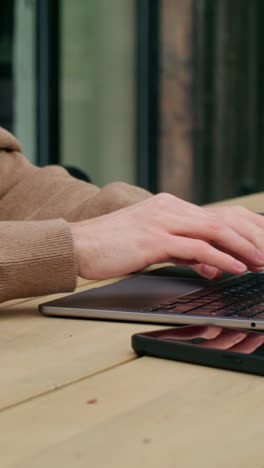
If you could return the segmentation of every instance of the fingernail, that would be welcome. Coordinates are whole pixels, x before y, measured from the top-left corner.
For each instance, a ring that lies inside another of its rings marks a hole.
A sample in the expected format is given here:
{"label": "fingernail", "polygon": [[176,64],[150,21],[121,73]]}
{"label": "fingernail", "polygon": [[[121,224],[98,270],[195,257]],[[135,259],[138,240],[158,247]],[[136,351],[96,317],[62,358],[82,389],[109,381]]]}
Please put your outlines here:
{"label": "fingernail", "polygon": [[242,272],[241,273],[246,271],[247,269],[247,267],[242,263],[238,261],[234,261],[233,264],[235,268],[236,268],[238,272]]}

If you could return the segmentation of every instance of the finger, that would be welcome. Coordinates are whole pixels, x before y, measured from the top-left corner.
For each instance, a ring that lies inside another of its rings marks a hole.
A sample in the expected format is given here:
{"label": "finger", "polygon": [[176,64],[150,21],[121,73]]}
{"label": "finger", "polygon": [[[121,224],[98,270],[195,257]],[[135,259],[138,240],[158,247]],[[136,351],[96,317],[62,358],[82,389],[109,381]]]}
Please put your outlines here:
{"label": "finger", "polygon": [[243,207],[239,206],[233,207],[227,207],[206,209],[222,221],[226,223],[233,229],[241,235],[246,238],[251,242],[255,244],[258,249],[264,250],[264,216],[259,215]]}
{"label": "finger", "polygon": [[[236,255],[235,258],[239,261],[246,264],[247,265],[247,269],[252,272],[262,272],[264,268],[264,266],[259,266],[253,265],[246,261],[244,257],[240,255]],[[222,248],[217,245],[216,243],[212,243],[213,246],[219,250],[219,249],[223,252],[229,255],[234,256],[233,252],[227,249]]]}
{"label": "finger", "polygon": [[166,244],[166,248],[169,259],[173,257],[179,259],[191,261],[192,264],[201,263],[221,269],[220,270],[234,274],[240,274],[246,271],[247,269],[246,265],[238,261],[231,256],[215,248],[206,242],[200,240],[177,236],[169,236]]}
{"label": "finger", "polygon": [[262,228],[255,223],[245,219],[246,218],[240,217],[236,219],[236,222],[233,220],[229,220],[229,224],[232,229],[245,238],[250,242],[259,250],[263,252],[264,250],[264,224]]}
{"label": "finger", "polygon": [[198,217],[188,218],[190,217],[176,217],[176,219],[166,220],[166,222],[171,224],[168,228],[170,233],[198,239],[202,239],[208,242],[212,242],[220,249],[227,252],[247,265],[258,266],[256,267],[264,266],[264,252],[259,251],[253,243],[225,224],[209,218],[203,221]]}
{"label": "finger", "polygon": [[229,207],[226,207],[210,209],[216,213],[216,210],[221,210],[225,219],[229,217],[230,219],[231,220],[238,216],[243,219],[251,223],[264,229],[264,216],[254,212],[242,206],[233,206]]}

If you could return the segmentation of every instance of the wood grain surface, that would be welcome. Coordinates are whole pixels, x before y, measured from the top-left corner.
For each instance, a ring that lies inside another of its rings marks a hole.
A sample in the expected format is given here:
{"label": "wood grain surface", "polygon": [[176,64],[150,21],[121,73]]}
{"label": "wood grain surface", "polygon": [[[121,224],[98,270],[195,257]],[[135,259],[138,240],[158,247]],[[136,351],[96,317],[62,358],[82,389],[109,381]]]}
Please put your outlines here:
{"label": "wood grain surface", "polygon": [[[138,331],[155,329],[161,326],[45,317],[38,312],[38,305],[51,297],[10,301],[0,306],[0,467],[27,468],[79,468],[83,467],[100,468],[139,467],[164,468],[264,468],[263,422],[264,418],[264,380],[260,377],[164,360],[148,358],[136,358],[130,346],[131,335]],[[257,195],[227,201],[223,204],[241,204],[255,211],[264,211],[264,194]],[[93,282],[79,279],[78,290],[101,286],[108,282]]]}

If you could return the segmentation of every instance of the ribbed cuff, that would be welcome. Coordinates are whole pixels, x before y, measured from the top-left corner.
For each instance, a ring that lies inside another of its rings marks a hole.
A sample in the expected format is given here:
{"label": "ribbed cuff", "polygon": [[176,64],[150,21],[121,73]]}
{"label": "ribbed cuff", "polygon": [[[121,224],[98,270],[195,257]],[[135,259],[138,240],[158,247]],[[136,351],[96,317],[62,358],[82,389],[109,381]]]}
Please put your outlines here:
{"label": "ribbed cuff", "polygon": [[69,225],[66,221],[60,219],[45,221],[0,222],[0,301],[23,297],[29,297],[55,293],[72,291],[76,287],[77,273],[77,259],[74,250],[72,237]]}

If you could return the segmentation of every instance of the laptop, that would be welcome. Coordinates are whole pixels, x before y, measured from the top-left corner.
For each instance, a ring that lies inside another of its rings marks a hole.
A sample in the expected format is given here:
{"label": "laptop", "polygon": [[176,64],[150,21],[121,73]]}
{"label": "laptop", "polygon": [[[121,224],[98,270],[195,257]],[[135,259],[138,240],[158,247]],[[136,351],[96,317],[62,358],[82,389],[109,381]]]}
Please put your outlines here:
{"label": "laptop", "polygon": [[160,268],[153,271],[136,274],[109,285],[77,293],[58,299],[40,305],[40,310],[44,315],[96,319],[166,324],[172,325],[185,324],[212,324],[222,326],[235,327],[260,330],[264,330],[264,273],[248,273],[238,276],[231,276],[225,275],[222,280],[215,282],[201,279],[190,269],[173,267]]}

